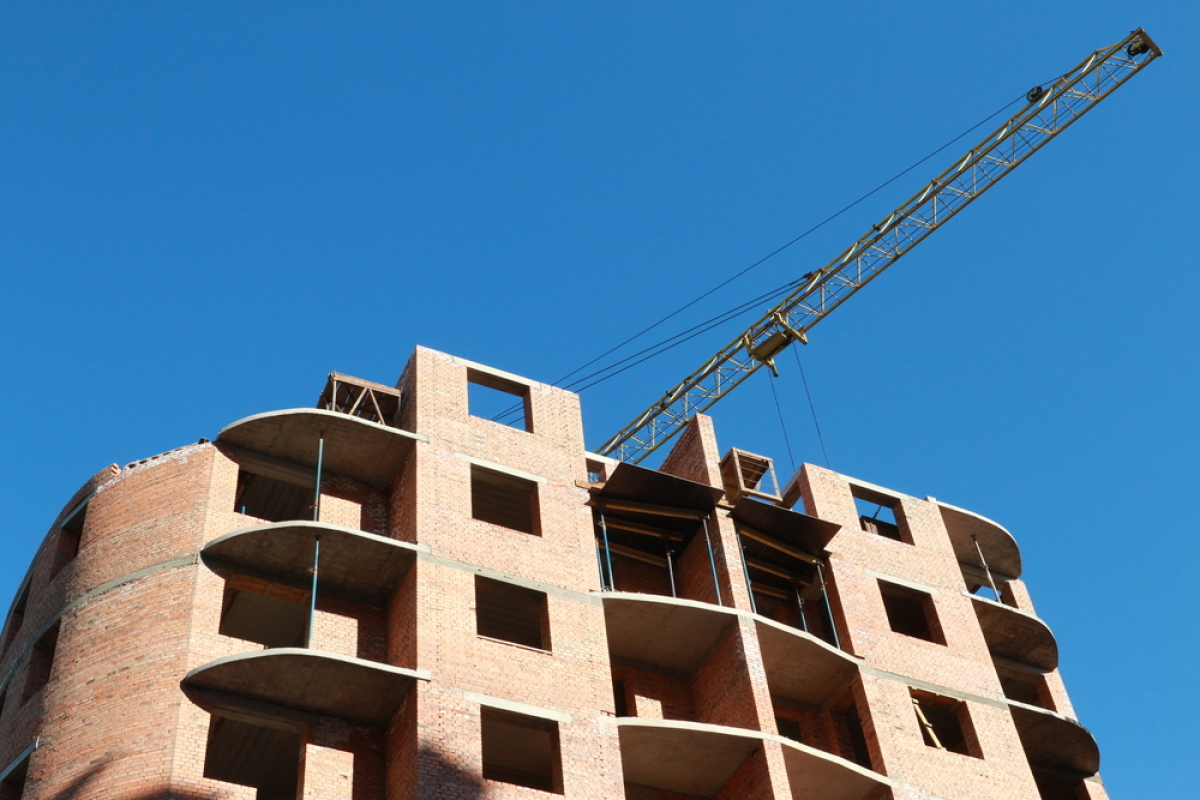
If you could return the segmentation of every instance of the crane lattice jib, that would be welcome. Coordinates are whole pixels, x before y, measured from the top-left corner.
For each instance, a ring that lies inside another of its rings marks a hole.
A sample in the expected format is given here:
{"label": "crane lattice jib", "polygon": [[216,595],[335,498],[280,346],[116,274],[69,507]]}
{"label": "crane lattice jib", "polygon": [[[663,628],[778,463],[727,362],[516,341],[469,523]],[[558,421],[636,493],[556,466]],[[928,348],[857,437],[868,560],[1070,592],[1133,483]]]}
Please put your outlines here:
{"label": "crane lattice jib", "polygon": [[1028,103],[1020,111],[824,267],[803,277],[801,286],[599,448],[598,453],[636,464],[675,435],[696,413],[703,412],[765,364],[773,368],[773,357],[795,341],[807,342],[806,333],[824,317],[933,232],[1162,53],[1141,28],[1118,43],[1094,52],[1047,88],[1035,87],[1027,96]]}

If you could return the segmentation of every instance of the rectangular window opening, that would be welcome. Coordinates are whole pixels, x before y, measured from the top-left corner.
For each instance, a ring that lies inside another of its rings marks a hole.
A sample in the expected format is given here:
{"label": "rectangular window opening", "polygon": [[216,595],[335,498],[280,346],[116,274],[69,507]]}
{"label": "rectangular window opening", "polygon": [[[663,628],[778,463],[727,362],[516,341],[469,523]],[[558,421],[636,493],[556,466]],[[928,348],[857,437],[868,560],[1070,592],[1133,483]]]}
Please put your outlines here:
{"label": "rectangular window opening", "polygon": [[303,750],[303,732],[285,724],[271,725],[264,720],[258,723],[215,714],[211,716],[204,762],[204,777],[250,787],[257,788],[257,800],[295,800],[298,792]]}
{"label": "rectangular window opening", "polygon": [[476,627],[477,635],[547,651],[551,649],[549,631],[546,593],[477,575],[475,579]]}
{"label": "rectangular window opening", "polygon": [[26,580],[19,593],[11,609],[5,628],[3,646],[0,650],[0,658],[6,653],[22,627],[30,593],[30,581]]}
{"label": "rectangular window opening", "polygon": [[797,742],[804,743],[799,722],[797,721],[778,716],[775,719],[777,730],[780,735]]}
{"label": "rectangular window opening", "polygon": [[917,723],[924,742],[927,746],[982,759],[966,703],[958,700],[918,690],[910,690]]}
{"label": "rectangular window opening", "polygon": [[38,639],[30,653],[22,702],[27,701],[45,686],[49,681],[59,634],[59,624],[57,623]]}
{"label": "rectangular window opening", "polygon": [[932,596],[922,591],[881,580],[878,582],[886,613],[891,629],[900,634],[941,644],[946,644],[936,612]]}
{"label": "rectangular window opening", "polygon": [[529,400],[529,387],[523,384],[508,380],[477,370],[468,370],[468,413],[472,416],[493,421],[518,430],[529,432],[533,431]]}
{"label": "rectangular window opening", "polygon": [[234,508],[235,512],[273,522],[312,519],[315,499],[315,478],[299,474],[291,475],[281,470],[268,474],[242,464],[239,469]]}
{"label": "rectangular window opening", "polygon": [[615,715],[618,717],[625,717],[629,716],[629,707],[626,689],[625,680],[613,679],[612,684],[613,684]]}
{"label": "rectangular window opening", "polygon": [[261,644],[269,648],[284,647],[302,647],[306,645],[310,595],[305,591],[235,574],[226,580],[219,630],[220,634]]}
{"label": "rectangular window opening", "polygon": [[1045,676],[1041,673],[1005,666],[998,663],[996,669],[1005,697],[1014,701],[1055,711],[1055,707],[1046,682]]}
{"label": "rectangular window opening", "polygon": [[537,482],[471,464],[471,494],[473,518],[514,530],[539,536]]}
{"label": "rectangular window opening", "polygon": [[484,778],[554,793],[562,794],[558,724],[553,721],[482,707],[481,712],[482,755]]}
{"label": "rectangular window opening", "polygon": [[856,704],[852,701],[843,707],[833,709],[833,716],[835,725],[839,730],[839,735],[847,741],[849,746],[848,751],[842,755],[868,770],[873,768],[862,720]]}
{"label": "rectangular window opening", "polygon": [[55,544],[55,551],[51,562],[50,578],[54,579],[61,570],[75,559],[78,554],[82,540],[82,536],[88,509],[88,503],[84,502],[74,509],[68,517],[60,525]]}
{"label": "rectangular window opening", "polygon": [[898,499],[863,487],[850,485],[862,531],[909,544],[913,543],[906,529],[902,524],[901,515],[898,510],[900,504]]}

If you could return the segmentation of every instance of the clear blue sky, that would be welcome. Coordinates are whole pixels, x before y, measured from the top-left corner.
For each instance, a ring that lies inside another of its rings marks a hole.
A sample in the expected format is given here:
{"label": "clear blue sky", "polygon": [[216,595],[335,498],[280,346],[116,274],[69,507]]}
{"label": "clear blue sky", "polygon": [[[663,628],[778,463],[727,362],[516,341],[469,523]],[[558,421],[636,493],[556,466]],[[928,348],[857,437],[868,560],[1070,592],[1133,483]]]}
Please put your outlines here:
{"label": "clear blue sky", "polygon": [[[8,3],[0,33],[0,245],[1,502],[0,596],[11,597],[39,541],[67,498],[95,471],[193,442],[252,412],[313,404],[329,370],[391,383],[417,343],[550,382],[780,245],[1086,54],[1143,25],[1168,53],[821,325],[802,355],[834,469],[865,480],[972,509],[1007,525],[1022,546],[1033,600],[1060,640],[1063,672],[1080,716],[1101,743],[1104,776],[1114,798],[1193,799],[1197,703],[1198,425],[1196,218],[1200,13],[1194,3],[1075,2],[911,3],[604,3]],[[823,264],[977,139],[975,135],[682,317],[688,325]],[[738,332],[736,325],[697,340],[583,395],[589,443],[594,447]],[[715,409],[720,443],[772,455],[786,477],[789,458],[765,373]],[[823,461],[793,361],[777,383],[796,460]]]}

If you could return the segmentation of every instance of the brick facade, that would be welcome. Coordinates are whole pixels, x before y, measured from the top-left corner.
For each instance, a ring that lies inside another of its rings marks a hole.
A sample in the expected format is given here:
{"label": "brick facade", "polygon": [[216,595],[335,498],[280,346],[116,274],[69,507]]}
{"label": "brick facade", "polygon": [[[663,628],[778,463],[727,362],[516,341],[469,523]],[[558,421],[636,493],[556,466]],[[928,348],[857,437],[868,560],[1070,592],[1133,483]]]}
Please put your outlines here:
{"label": "brick facade", "polygon": [[[968,541],[993,562],[1019,573],[1019,553],[1005,530],[985,519],[805,464],[768,517],[725,494],[713,421],[694,419],[656,473],[586,453],[577,395],[419,347],[397,383],[403,397],[396,418],[383,425],[331,411],[297,410],[246,417],[207,441],[95,475],[65,505],[35,557],[0,636],[0,800],[165,800],[501,798],[840,798],[912,800],[1105,800],[1094,741],[1076,721],[1057,668],[1057,650],[1018,575],[964,560]],[[515,428],[471,414],[468,386],[472,381],[508,392],[526,411]],[[893,509],[897,538],[862,523],[854,499],[867,496]]]}

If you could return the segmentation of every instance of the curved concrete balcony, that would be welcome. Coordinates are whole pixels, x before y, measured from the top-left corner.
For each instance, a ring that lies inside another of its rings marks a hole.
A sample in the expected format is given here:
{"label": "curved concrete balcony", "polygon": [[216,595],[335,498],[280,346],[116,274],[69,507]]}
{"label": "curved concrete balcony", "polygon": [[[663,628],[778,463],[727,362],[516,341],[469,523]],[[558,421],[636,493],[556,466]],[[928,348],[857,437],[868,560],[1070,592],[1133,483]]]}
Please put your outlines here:
{"label": "curved concrete balcony", "polygon": [[734,610],[701,602],[649,594],[610,592],[602,594],[610,655],[676,671],[690,672],[699,667],[721,638],[736,621],[738,614]]}
{"label": "curved concrete balcony", "polygon": [[893,785],[892,781],[881,775],[847,760],[818,749],[781,737],[784,758],[792,797],[796,800],[819,797],[823,800],[873,800],[885,796],[884,791]]}
{"label": "curved concrete balcony", "polygon": [[1079,778],[1089,777],[1099,772],[1100,758],[1098,746],[1090,732],[1075,720],[1045,709],[1010,701],[1009,706],[1020,738],[1030,763],[1035,766],[1048,767],[1077,774]]}
{"label": "curved concrete balcony", "polygon": [[243,574],[304,589],[311,588],[314,540],[319,534],[321,543],[318,593],[374,604],[386,602],[414,563],[416,551],[429,550],[427,546],[415,545],[339,526],[313,522],[287,521],[242,529],[220,537],[208,543],[201,552],[205,562],[211,566],[221,566]]}
{"label": "curved concrete balcony", "polygon": [[715,795],[754,751],[761,745],[763,734],[755,731],[701,723],[627,717],[617,719],[625,782],[694,796],[709,797]]}
{"label": "curved concrete balcony", "polygon": [[1055,638],[1046,624],[1035,616],[983,597],[970,595],[986,642],[992,655],[1048,670],[1057,669],[1059,655]]}
{"label": "curved concrete balcony", "polygon": [[700,797],[710,797],[716,794],[764,741],[778,741],[782,746],[792,797],[797,800],[819,797],[823,800],[876,800],[892,784],[887,778],[833,755],[782,737],[755,731],[702,723],[628,717],[617,719],[624,778],[629,783]]}
{"label": "curved concrete balcony", "polygon": [[820,706],[830,699],[860,671],[858,660],[812,635],[766,618],[755,616],[757,635],[771,693],[802,702]]}
{"label": "curved concrete balcony", "polygon": [[939,502],[942,519],[947,530],[956,556],[960,562],[982,567],[975,545],[977,539],[991,571],[1014,578],[1019,577],[1022,571],[1021,554],[1013,536],[1003,527],[993,521],[972,512]]}
{"label": "curved concrete balcony", "polygon": [[183,682],[186,687],[212,690],[367,725],[384,726],[404,699],[417,679],[429,680],[428,671],[405,669],[351,657],[300,648],[278,648],[238,654],[218,659],[189,671]]}
{"label": "curved concrete balcony", "polygon": [[378,487],[387,488],[399,472],[417,441],[427,441],[427,437],[341,413],[319,409],[288,409],[249,416],[232,423],[219,431],[218,441],[310,467],[316,466],[319,439],[324,437],[323,471],[344,476]]}

